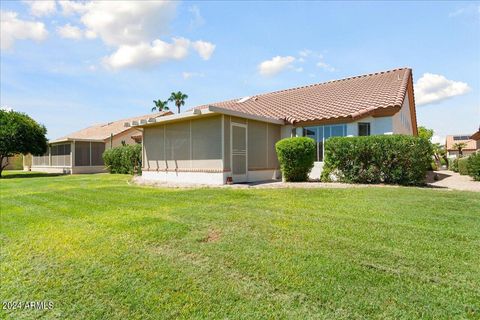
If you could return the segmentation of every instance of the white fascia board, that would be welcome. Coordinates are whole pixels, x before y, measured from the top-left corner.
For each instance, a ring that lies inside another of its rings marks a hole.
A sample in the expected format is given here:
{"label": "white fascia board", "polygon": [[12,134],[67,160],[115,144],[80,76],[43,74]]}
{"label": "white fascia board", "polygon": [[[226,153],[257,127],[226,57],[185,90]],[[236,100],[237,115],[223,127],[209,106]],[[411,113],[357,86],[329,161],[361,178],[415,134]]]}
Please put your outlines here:
{"label": "white fascia board", "polygon": [[210,110],[206,109],[195,109],[191,111],[178,114],[170,115],[166,116],[158,117],[155,122],[149,122],[142,124],[132,125],[132,127],[137,128],[147,127],[150,126],[174,121],[183,120],[187,120],[198,117],[202,116],[209,115],[216,113],[217,112],[211,112]]}
{"label": "white fascia board", "polygon": [[66,139],[55,140],[47,142],[50,144],[54,144],[66,142],[71,142],[75,141],[84,142],[105,142],[105,140],[103,139],[88,139],[82,138],[84,139],[78,138],[64,138]]}

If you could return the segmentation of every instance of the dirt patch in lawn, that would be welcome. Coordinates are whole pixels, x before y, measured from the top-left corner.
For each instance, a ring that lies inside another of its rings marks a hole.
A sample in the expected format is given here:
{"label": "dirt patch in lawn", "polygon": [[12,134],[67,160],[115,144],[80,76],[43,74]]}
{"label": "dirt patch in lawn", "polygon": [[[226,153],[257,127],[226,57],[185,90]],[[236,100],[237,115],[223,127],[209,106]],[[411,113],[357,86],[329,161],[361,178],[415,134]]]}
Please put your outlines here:
{"label": "dirt patch in lawn", "polygon": [[216,230],[210,230],[208,233],[208,235],[200,240],[200,242],[207,243],[213,242],[217,242],[221,237],[221,235],[220,231]]}

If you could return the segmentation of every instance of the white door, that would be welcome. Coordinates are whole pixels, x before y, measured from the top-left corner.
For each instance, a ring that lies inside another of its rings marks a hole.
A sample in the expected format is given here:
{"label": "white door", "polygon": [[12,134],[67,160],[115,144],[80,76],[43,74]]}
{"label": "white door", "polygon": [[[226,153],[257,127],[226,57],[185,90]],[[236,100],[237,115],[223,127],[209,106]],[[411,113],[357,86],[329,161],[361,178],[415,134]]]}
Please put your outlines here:
{"label": "white door", "polygon": [[235,183],[247,181],[247,125],[234,123],[232,121],[231,126],[231,135],[230,133],[231,141],[231,165],[233,182]]}

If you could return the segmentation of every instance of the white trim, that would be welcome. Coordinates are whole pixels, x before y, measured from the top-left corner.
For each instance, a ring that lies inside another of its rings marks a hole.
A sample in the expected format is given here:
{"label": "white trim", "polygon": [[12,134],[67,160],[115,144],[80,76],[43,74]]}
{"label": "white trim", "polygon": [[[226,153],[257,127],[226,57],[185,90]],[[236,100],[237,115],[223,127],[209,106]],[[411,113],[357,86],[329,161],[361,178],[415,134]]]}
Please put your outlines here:
{"label": "white trim", "polygon": [[78,138],[65,138],[63,139],[55,140],[47,142],[50,144],[54,144],[68,142],[72,142],[76,141],[83,142],[101,142],[105,143],[105,140],[110,138],[102,139],[92,139],[84,138],[86,139]]}

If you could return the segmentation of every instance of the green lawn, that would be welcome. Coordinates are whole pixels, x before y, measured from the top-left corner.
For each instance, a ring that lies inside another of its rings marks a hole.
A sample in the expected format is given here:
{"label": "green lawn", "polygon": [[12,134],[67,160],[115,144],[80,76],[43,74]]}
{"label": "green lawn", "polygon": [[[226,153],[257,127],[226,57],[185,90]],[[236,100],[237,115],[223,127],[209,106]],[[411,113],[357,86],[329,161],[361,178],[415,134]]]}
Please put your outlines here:
{"label": "green lawn", "polygon": [[246,319],[313,318],[344,319],[480,318],[480,194],[409,188],[297,189],[267,190],[221,189],[160,189],[128,185],[129,176],[113,175],[38,176],[30,174],[0,180],[1,220],[0,301],[53,301],[53,310],[0,310],[1,318],[119,319],[212,318]]}

